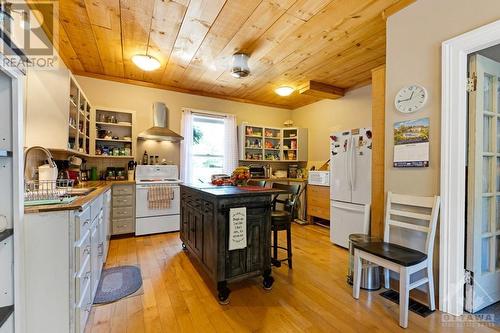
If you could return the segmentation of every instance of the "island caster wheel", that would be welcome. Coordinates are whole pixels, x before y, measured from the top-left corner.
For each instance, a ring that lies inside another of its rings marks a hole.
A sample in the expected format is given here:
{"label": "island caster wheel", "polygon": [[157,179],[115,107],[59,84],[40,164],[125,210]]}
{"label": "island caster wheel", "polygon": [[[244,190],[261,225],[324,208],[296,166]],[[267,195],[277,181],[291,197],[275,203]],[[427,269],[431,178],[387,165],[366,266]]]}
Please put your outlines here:
{"label": "island caster wheel", "polygon": [[220,282],[218,288],[218,300],[219,304],[224,305],[230,304],[229,303],[229,298],[230,290],[227,286],[226,282]]}
{"label": "island caster wheel", "polygon": [[187,244],[183,243],[181,245],[183,250],[186,251],[187,250],[186,245]]}
{"label": "island caster wheel", "polygon": [[230,292],[229,289],[225,289],[227,290],[223,290],[219,291],[218,296],[218,300],[219,304],[224,305],[230,304],[229,303],[229,296]]}
{"label": "island caster wheel", "polygon": [[272,276],[268,276],[264,278],[263,283],[263,288],[266,290],[272,290],[273,285],[274,281],[274,278]]}

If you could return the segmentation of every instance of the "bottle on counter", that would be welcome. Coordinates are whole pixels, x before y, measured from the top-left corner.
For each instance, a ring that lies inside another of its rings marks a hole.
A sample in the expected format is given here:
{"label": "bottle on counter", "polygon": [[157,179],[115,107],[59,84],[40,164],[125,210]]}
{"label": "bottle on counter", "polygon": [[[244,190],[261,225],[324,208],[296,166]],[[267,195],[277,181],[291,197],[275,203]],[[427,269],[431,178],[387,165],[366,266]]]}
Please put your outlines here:
{"label": "bottle on counter", "polygon": [[142,163],[143,165],[147,165],[148,163],[148,155],[146,150],[143,155]]}
{"label": "bottle on counter", "polygon": [[157,154],[155,157],[155,165],[159,165],[160,164],[159,157]]}
{"label": "bottle on counter", "polygon": [[149,164],[151,165],[154,165],[154,157],[152,154],[149,158],[150,158],[149,162],[150,160]]}

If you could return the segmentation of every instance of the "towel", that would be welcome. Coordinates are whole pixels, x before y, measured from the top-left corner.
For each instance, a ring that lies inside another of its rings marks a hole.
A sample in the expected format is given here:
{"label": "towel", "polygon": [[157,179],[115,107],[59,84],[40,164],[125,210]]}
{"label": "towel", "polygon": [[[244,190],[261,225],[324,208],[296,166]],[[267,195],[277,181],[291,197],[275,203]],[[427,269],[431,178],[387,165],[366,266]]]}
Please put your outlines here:
{"label": "towel", "polygon": [[170,208],[170,204],[174,197],[173,191],[171,187],[166,185],[156,185],[148,187],[148,194],[147,196],[149,209],[166,209]]}

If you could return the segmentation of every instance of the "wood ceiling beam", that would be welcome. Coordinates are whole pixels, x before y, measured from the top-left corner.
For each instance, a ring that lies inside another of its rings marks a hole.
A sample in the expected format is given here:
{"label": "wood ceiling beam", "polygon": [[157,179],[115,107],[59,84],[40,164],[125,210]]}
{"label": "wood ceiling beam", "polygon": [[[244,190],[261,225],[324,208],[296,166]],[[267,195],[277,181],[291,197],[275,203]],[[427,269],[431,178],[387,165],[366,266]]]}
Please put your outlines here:
{"label": "wood ceiling beam", "polygon": [[325,83],[314,81],[309,81],[308,83],[298,89],[300,94],[308,95],[320,98],[331,99],[337,99],[343,97],[345,93],[345,89],[343,88],[333,86]]}
{"label": "wood ceiling beam", "polygon": [[401,0],[396,3],[382,11],[381,15],[382,15],[383,20],[387,20],[387,18],[417,1],[415,0]]}

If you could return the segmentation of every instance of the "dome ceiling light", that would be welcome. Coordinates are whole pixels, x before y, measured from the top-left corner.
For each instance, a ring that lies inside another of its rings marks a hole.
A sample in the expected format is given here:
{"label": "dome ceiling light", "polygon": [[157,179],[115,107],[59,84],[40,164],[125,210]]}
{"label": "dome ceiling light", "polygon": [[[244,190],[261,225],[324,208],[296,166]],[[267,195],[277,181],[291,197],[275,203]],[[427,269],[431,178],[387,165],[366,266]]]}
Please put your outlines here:
{"label": "dome ceiling light", "polygon": [[160,61],[155,58],[151,56],[138,54],[139,55],[133,55],[132,60],[136,66],[145,71],[153,71],[157,69],[161,66]]}
{"label": "dome ceiling light", "polygon": [[276,89],[275,88],[275,93],[281,96],[285,97],[291,95],[295,90],[294,88],[287,86],[283,86]]}

